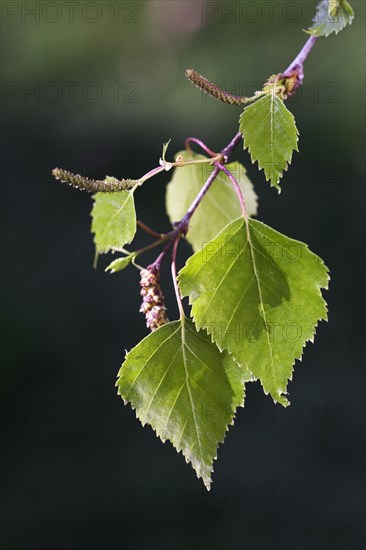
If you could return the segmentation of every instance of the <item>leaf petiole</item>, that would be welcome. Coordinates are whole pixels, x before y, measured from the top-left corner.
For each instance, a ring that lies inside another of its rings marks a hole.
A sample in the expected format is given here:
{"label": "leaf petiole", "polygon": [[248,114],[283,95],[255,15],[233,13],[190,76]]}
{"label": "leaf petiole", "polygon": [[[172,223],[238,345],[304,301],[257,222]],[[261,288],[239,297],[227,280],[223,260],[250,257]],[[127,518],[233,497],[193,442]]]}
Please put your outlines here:
{"label": "leaf petiole", "polygon": [[238,182],[232,173],[223,165],[218,162],[215,162],[215,166],[221,170],[231,181],[234,187],[237,194],[241,209],[243,218],[247,220],[249,216],[248,213],[245,203],[244,197]]}
{"label": "leaf petiole", "polygon": [[181,237],[180,233],[175,240],[173,246],[172,254],[171,269],[173,283],[177,302],[180,314],[180,318],[183,323],[185,315],[180,292],[177,280],[176,258],[177,248]]}

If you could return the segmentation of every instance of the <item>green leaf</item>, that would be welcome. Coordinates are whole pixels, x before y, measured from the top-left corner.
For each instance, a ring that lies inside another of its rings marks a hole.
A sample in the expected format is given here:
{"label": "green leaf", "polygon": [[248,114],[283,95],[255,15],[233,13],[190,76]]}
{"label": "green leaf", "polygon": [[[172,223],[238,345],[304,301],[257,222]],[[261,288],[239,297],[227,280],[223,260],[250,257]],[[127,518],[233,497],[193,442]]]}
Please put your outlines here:
{"label": "green leaf", "polygon": [[[234,187],[226,175],[220,172],[201,204],[192,217],[187,237],[195,252],[199,250],[230,222],[237,218],[240,214],[240,205]],[[183,167],[175,168],[172,179],[167,187],[166,198],[166,206],[169,217],[172,223],[176,222],[182,218],[207,179],[215,168],[207,164],[194,164]],[[248,212],[252,216],[257,213],[257,196],[254,191],[253,185],[247,176],[245,168],[238,161],[227,165],[228,170],[236,177],[244,196]],[[207,157],[185,151],[180,153],[187,160],[199,160]]]}
{"label": "green leaf", "polygon": [[128,353],[118,375],[118,391],[125,403],[130,402],[142,424],[150,424],[162,441],[170,440],[178,452],[182,451],[187,463],[191,463],[196,472],[198,478],[202,478],[206,488],[210,489],[213,461],[216,457],[218,444],[223,441],[228,426],[233,423],[236,408],[244,403],[244,382],[251,376],[242,371],[229,354],[220,352],[204,331],[197,332],[192,320],[185,319],[164,325],[149,335]]}
{"label": "green leaf", "polygon": [[118,258],[113,261],[106,267],[105,272],[110,271],[111,273],[115,273],[124,270],[134,259],[135,258],[135,254],[131,253],[133,254],[131,254],[127,256]]}
{"label": "green leaf", "polygon": [[94,242],[99,253],[105,253],[113,249],[120,249],[132,241],[136,232],[136,216],[134,202],[133,190],[110,193],[98,193],[93,195],[94,203],[91,214],[92,218],[92,224],[91,229],[94,234]]}
{"label": "green leaf", "polygon": [[328,0],[328,15],[335,17],[337,14],[338,10],[340,6],[340,0]]}
{"label": "green leaf", "polygon": [[189,297],[194,320],[198,329],[205,328],[221,350],[228,349],[239,363],[244,366],[262,383],[265,393],[270,393],[275,401],[287,406],[288,402],[285,396],[288,379],[292,379],[292,369],[295,359],[300,359],[306,342],[313,339],[318,321],[327,319],[327,308],[320,289],[328,287],[328,272],[321,259],[311,252],[306,245],[282,235],[259,221],[238,219],[230,224],[210,243],[188,260],[178,277],[182,294]]}
{"label": "green leaf", "polygon": [[315,36],[324,36],[326,37],[333,32],[338,33],[348,24],[352,23],[354,16],[353,10],[350,4],[345,0],[321,0],[317,7],[316,14],[313,21],[314,25],[305,31]]}
{"label": "green leaf", "polygon": [[275,93],[274,86],[271,92],[245,108],[240,118],[240,131],[243,135],[244,141],[244,149],[248,148],[253,163],[258,160],[259,169],[264,169],[266,180],[270,180],[272,186],[280,190],[279,183],[284,171],[288,169],[288,164],[291,163],[293,150],[298,151],[298,132],[293,114],[286,107],[283,102]]}

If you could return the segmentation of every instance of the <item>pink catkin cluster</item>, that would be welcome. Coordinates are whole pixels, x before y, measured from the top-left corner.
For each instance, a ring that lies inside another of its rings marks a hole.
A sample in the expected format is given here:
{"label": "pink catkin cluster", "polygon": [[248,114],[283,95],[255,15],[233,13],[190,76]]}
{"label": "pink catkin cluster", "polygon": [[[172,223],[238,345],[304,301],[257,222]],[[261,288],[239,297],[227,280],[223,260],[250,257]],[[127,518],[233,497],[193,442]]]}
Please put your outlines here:
{"label": "pink catkin cluster", "polygon": [[157,269],[153,267],[141,270],[140,277],[141,295],[144,297],[139,311],[145,315],[147,327],[152,331],[169,322],[167,311],[164,301],[164,296],[160,288],[159,273]]}

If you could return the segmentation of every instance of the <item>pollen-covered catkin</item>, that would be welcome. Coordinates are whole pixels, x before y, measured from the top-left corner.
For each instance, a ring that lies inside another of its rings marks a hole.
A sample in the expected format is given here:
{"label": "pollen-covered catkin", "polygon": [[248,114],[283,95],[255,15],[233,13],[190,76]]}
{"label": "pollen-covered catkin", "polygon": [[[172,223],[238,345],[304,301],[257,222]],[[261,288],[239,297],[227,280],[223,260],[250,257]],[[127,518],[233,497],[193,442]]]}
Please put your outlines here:
{"label": "pollen-covered catkin", "polygon": [[111,181],[93,180],[85,177],[78,174],[74,174],[68,171],[58,168],[54,168],[52,173],[55,178],[77,189],[89,192],[107,192],[107,193],[125,190],[130,190],[136,184],[136,180],[121,180]]}
{"label": "pollen-covered catkin", "polygon": [[218,86],[192,69],[187,69],[185,74],[188,79],[195,85],[199,88],[203,90],[212,97],[219,101],[232,105],[242,105],[248,103],[248,98],[243,96],[238,96],[227,92],[218,87]]}
{"label": "pollen-covered catkin", "polygon": [[142,270],[141,269],[140,276],[141,295],[144,297],[139,311],[145,315],[147,327],[152,331],[169,322],[167,311],[164,301],[164,296],[160,288],[159,275],[159,271],[152,266]]}

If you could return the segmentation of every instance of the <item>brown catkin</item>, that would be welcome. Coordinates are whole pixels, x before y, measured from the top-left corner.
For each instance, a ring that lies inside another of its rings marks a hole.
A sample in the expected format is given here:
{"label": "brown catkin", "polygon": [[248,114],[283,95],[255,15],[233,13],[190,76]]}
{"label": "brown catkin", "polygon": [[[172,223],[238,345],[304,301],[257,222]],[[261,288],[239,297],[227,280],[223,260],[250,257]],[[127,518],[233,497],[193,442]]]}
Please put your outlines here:
{"label": "brown catkin", "polygon": [[141,269],[140,276],[141,295],[144,297],[139,311],[145,315],[146,321],[146,325],[152,332],[169,321],[163,295],[160,287],[159,276],[159,271],[152,266],[142,270]]}
{"label": "brown catkin", "polygon": [[134,180],[119,180],[115,182],[89,179],[78,174],[74,174],[68,171],[56,168],[51,171],[55,178],[75,188],[89,192],[116,192],[124,190],[130,190],[137,182]]}
{"label": "brown catkin", "polygon": [[217,100],[231,105],[242,105],[248,103],[248,98],[243,96],[237,96],[224,91],[215,84],[204,77],[192,69],[187,69],[185,75],[191,82]]}

